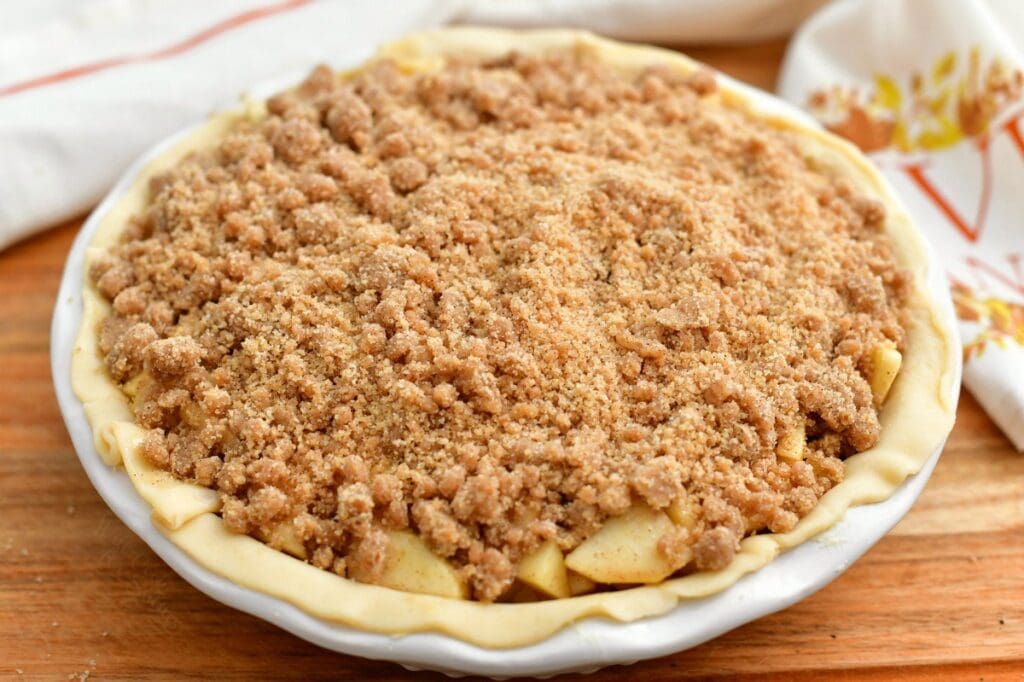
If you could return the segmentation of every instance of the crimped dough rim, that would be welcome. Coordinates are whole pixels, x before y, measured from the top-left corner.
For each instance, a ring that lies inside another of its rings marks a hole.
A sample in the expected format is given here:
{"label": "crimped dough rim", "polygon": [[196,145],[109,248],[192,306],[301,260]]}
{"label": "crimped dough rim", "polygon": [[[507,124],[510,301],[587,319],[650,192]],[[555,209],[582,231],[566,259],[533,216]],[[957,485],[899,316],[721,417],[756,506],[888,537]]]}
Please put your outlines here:
{"label": "crimped dough rim", "polygon": [[[741,90],[720,79],[722,103],[746,110],[776,126],[800,132],[807,156],[887,205],[886,228],[899,262],[913,273],[915,289],[908,303],[909,323],[902,369],[881,414],[882,433],[876,447],[846,459],[846,479],[822,497],[814,509],[788,533],[745,537],[734,560],[726,569],[693,574],[654,585],[527,604],[486,604],[411,593],[354,582],[309,565],[248,536],[230,533],[216,514],[220,501],[212,490],[179,480],[142,460],[136,449],[145,431],[134,424],[126,397],[109,377],[97,347],[98,325],[110,309],[86,276],[83,285],[83,315],[73,350],[71,381],[93,431],[97,451],[109,466],[123,466],[140,496],[152,507],[152,517],[159,530],[201,566],[242,586],[281,599],[320,619],[365,631],[394,634],[434,631],[486,648],[518,647],[534,643],[585,617],[603,616],[623,623],[665,613],[681,601],[721,592],[746,574],[763,567],[781,551],[795,546],[837,523],[849,507],[886,500],[906,478],[918,472],[953,427],[954,406],[949,396],[957,367],[957,353],[951,330],[926,288],[928,263],[923,243],[882,177],[853,146],[794,117],[763,114]],[[569,48],[592,51],[608,64],[630,73],[656,63],[692,72],[701,66],[681,54],[653,47],[623,44],[573,30],[514,31],[461,27],[416,34],[384,46],[372,60],[389,57],[411,71],[438,68],[448,56],[496,57],[513,50],[530,54]],[[174,164],[188,152],[213,144],[239,118],[265,116],[263,103],[249,103],[244,107],[215,115],[145,166],[129,188],[102,219],[86,253],[86,263],[116,241],[127,218],[146,204],[149,178]]]}

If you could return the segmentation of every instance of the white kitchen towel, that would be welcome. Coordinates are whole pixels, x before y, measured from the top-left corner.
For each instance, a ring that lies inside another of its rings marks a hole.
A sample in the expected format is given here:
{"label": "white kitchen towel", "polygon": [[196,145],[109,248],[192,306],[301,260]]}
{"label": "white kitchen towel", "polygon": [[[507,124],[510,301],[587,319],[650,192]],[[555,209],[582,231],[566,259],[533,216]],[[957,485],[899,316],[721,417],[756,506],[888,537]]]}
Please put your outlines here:
{"label": "white kitchen towel", "polygon": [[964,383],[1019,450],[1024,448],[1024,3],[1019,0],[845,0],[828,5],[806,22],[792,39],[780,78],[779,91],[783,97],[810,110],[827,128],[844,136],[862,148],[890,180],[937,251],[948,272],[965,350]]}
{"label": "white kitchen towel", "polygon": [[[379,43],[408,31],[453,22],[522,26],[575,25],[621,38],[670,43],[755,40],[788,33],[824,0],[374,0],[64,0],[0,1],[0,248],[92,206],[137,155],[160,139],[233,102],[254,84],[297,78],[315,62],[349,67],[369,55]],[[1020,75],[1024,45],[1024,0],[837,0],[816,12],[795,35],[783,69],[779,94],[811,111],[826,126],[860,144],[891,179],[949,268],[966,349],[965,382],[1019,448],[1024,448],[1024,277],[1021,255],[1024,232],[1024,128]]]}

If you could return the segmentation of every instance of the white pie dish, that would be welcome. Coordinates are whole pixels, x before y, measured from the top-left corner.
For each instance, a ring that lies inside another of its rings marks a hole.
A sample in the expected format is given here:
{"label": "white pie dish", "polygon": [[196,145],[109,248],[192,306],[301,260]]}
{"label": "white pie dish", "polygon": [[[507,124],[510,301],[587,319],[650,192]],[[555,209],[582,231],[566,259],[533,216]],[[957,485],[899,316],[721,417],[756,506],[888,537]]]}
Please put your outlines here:
{"label": "white pie dish", "polygon": [[[710,597],[685,601],[666,614],[625,624],[593,618],[582,620],[535,644],[509,649],[488,649],[469,644],[446,635],[429,633],[395,636],[368,633],[317,619],[285,602],[241,587],[203,568],[163,535],[150,521],[150,507],[136,492],[124,471],[108,468],[94,448],[91,429],[69,380],[72,348],[81,317],[81,295],[85,249],[103,217],[128,189],[143,166],[185,136],[189,130],[149,151],[127,173],[87,221],[70,254],[56,307],[53,328],[52,361],[59,402],[80,459],[95,487],[119,517],[141,537],[178,573],[200,590],[225,603],[268,620],[308,640],[338,651],[452,673],[477,673],[494,676],[543,675],[586,670],[653,657],[692,646],[757,617],[789,605],[830,582],[883,535],[906,513],[926,482],[941,448],[932,453],[920,472],[903,483],[889,499],[878,504],[853,508],[830,531],[789,551],[726,590]],[[747,96],[761,112],[807,122],[805,115],[766,95],[721,77],[721,82]],[[944,278],[935,266],[929,268],[928,293],[938,302],[945,326],[952,327],[952,311]],[[959,382],[959,366],[954,369],[948,400],[955,404]]]}

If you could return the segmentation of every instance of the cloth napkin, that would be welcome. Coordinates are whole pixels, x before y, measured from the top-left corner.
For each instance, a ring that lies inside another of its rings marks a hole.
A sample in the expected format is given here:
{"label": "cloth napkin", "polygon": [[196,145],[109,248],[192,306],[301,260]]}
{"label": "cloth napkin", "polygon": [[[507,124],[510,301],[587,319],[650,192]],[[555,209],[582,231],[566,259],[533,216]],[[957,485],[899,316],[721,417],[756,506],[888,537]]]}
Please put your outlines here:
{"label": "cloth napkin", "polygon": [[30,3],[0,2],[0,248],[93,206],[130,162],[153,143],[229,104],[259,83],[296,81],[313,63],[325,62],[342,69],[366,58],[380,43],[412,30],[456,22],[528,27],[570,24],[619,38],[668,43],[742,42],[786,35],[798,26],[782,71],[778,94],[810,111],[825,126],[860,145],[892,181],[948,268],[966,350],[965,383],[1018,447],[1024,449],[1024,191],[1024,97],[1021,92],[1024,3],[1019,0],[839,0],[825,5],[823,0],[378,0],[370,3],[341,0],[38,0]]}

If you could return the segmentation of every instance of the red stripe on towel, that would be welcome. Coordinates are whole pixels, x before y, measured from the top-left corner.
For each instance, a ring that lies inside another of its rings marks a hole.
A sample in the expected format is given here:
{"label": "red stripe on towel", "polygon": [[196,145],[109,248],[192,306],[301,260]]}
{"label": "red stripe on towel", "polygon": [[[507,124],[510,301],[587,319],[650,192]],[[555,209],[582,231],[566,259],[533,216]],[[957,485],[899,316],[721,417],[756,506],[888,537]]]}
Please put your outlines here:
{"label": "red stripe on towel", "polygon": [[134,55],[116,57],[75,67],[0,88],[0,97],[54,84],[127,64],[154,61],[181,54],[221,34],[257,20],[292,10],[312,2],[314,0],[286,0],[277,4],[244,12],[224,20],[189,37],[175,44],[155,51]]}

